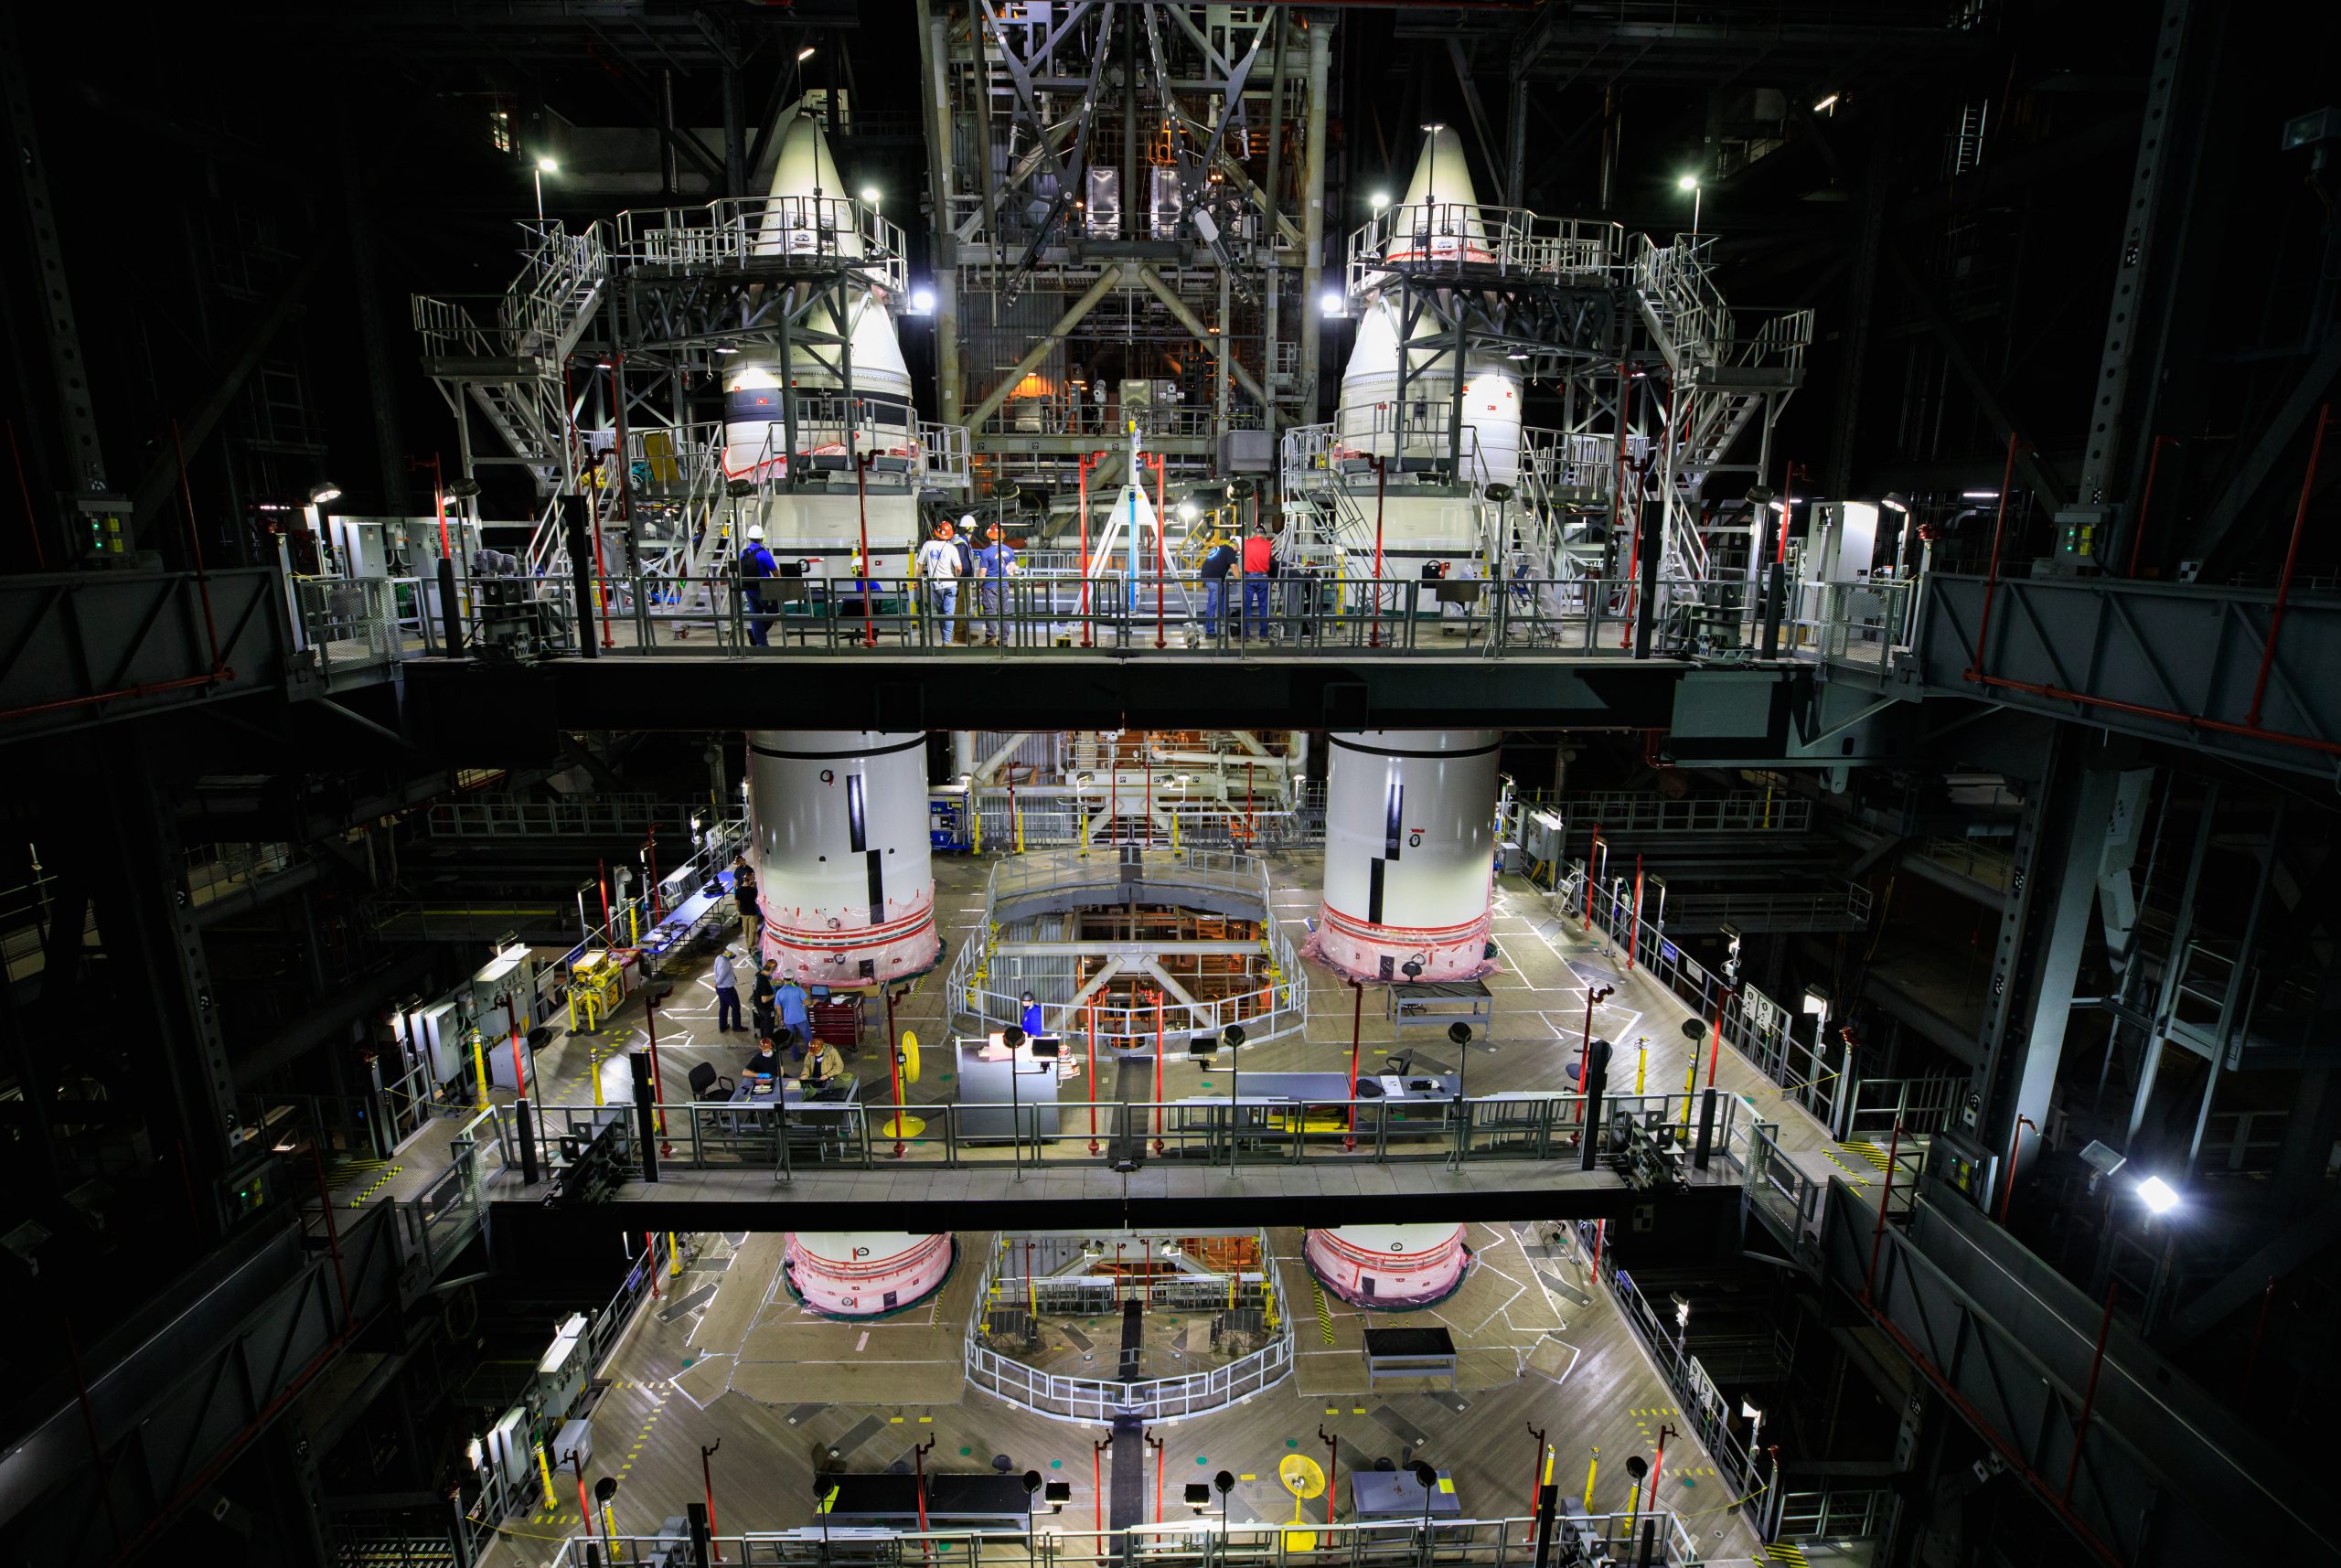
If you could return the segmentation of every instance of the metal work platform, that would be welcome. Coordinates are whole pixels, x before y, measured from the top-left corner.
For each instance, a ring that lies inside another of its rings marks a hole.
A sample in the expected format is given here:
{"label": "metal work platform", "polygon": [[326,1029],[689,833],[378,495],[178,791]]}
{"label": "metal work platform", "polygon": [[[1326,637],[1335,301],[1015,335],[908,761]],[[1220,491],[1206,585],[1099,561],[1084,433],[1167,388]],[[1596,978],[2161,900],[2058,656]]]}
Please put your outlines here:
{"label": "metal work platform", "polygon": [[2154,740],[2328,777],[2341,760],[2341,688],[2327,677],[2341,666],[2341,599],[2327,590],[2293,592],[2280,613],[2274,590],[2077,577],[1983,578],[1937,573],[1927,578],[1914,637],[1917,678],[1929,694],[1964,696]]}

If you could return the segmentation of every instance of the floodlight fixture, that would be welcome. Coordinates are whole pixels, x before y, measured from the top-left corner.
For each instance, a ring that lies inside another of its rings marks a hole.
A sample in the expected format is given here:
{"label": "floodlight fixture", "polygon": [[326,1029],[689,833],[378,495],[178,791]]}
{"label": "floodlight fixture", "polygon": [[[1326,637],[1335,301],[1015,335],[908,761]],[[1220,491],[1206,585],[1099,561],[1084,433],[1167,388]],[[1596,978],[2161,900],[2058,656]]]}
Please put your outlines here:
{"label": "floodlight fixture", "polygon": [[2166,1214],[2178,1206],[2181,1200],[2178,1193],[2158,1176],[2149,1176],[2139,1183],[2137,1188],[2138,1195],[2152,1215],[2158,1217]]}

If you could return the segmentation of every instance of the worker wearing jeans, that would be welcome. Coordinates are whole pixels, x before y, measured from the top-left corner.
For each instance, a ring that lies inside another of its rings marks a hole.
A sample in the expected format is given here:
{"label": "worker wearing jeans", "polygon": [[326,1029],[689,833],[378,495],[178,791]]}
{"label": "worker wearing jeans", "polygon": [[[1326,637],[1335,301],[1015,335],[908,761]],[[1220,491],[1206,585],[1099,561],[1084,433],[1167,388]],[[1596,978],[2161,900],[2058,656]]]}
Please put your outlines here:
{"label": "worker wearing jeans", "polygon": [[711,975],[718,1002],[718,1032],[743,1028],[732,950],[724,950],[717,954]]}
{"label": "worker wearing jeans", "polygon": [[976,555],[986,645],[1004,644],[1008,637],[1006,613],[1008,581],[1018,571],[1016,555],[997,523],[989,530],[989,542]]}
{"label": "worker wearing jeans", "polygon": [[1245,541],[1243,555],[1243,619],[1247,635],[1265,638],[1268,629],[1269,580],[1273,571],[1273,544],[1262,525],[1255,524],[1251,537]]}
{"label": "worker wearing jeans", "polygon": [[936,524],[933,537],[920,547],[916,560],[918,570],[926,583],[930,605],[937,630],[935,640],[942,643],[952,640],[952,625],[956,613],[961,571],[960,550],[954,539],[951,525],[946,521]]}

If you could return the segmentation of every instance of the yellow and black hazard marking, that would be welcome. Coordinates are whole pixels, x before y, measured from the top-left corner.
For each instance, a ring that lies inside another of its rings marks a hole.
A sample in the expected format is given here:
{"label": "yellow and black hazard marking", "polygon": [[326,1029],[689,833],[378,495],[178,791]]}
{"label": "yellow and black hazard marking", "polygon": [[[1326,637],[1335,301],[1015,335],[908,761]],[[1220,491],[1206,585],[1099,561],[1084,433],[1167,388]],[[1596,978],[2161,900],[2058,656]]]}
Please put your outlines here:
{"label": "yellow and black hazard marking", "polygon": [[348,1201],[348,1207],[357,1208],[402,1171],[402,1165],[390,1164],[379,1170],[371,1183]]}
{"label": "yellow and black hazard marking", "polygon": [[1312,1280],[1312,1289],[1316,1315],[1319,1324],[1323,1343],[1329,1346],[1336,1343],[1330,1307],[1321,1285]]}
{"label": "yellow and black hazard marking", "polygon": [[1860,1185],[1869,1179],[1869,1176],[1839,1157],[1835,1150],[1824,1147],[1822,1151],[1831,1163],[1853,1179],[1855,1185]]}
{"label": "yellow and black hazard marking", "polygon": [[1887,1150],[1871,1142],[1858,1141],[1848,1144],[1844,1147],[1860,1155],[1878,1172],[1883,1173],[1888,1169],[1889,1157]]}
{"label": "yellow and black hazard marking", "polygon": [[1775,1542],[1768,1544],[1765,1549],[1767,1559],[1771,1562],[1793,1564],[1797,1568],[1808,1568],[1808,1561],[1803,1547],[1791,1542]]}

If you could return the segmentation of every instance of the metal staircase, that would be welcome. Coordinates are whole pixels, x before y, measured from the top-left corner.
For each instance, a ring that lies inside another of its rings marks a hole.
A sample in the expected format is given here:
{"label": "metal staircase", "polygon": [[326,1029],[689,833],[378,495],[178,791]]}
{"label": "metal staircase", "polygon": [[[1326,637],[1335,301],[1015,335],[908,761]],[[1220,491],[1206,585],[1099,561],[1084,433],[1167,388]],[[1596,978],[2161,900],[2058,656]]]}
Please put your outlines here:
{"label": "metal staircase", "polygon": [[1767,319],[1752,336],[1742,337],[1707,264],[1704,242],[1687,238],[1669,246],[1647,245],[1633,264],[1635,303],[1656,348],[1669,368],[1674,395],[1654,464],[1645,452],[1630,497],[1654,500],[1663,507],[1661,611],[1701,600],[1717,570],[1700,528],[1703,495],[1710,476],[1736,466],[1729,456],[1745,430],[1768,411],[1771,416],[1801,383],[1813,319],[1808,309]]}
{"label": "metal staircase", "polygon": [[[424,365],[458,420],[465,470],[482,462],[516,463],[528,468],[540,496],[551,496],[574,481],[580,466],[563,368],[598,312],[608,283],[608,259],[602,228],[598,223],[573,236],[557,220],[521,223],[531,240],[517,278],[503,294],[485,302],[416,296],[412,301],[412,323],[424,340]],[[470,452],[466,406],[477,409],[509,455],[482,456]]]}

